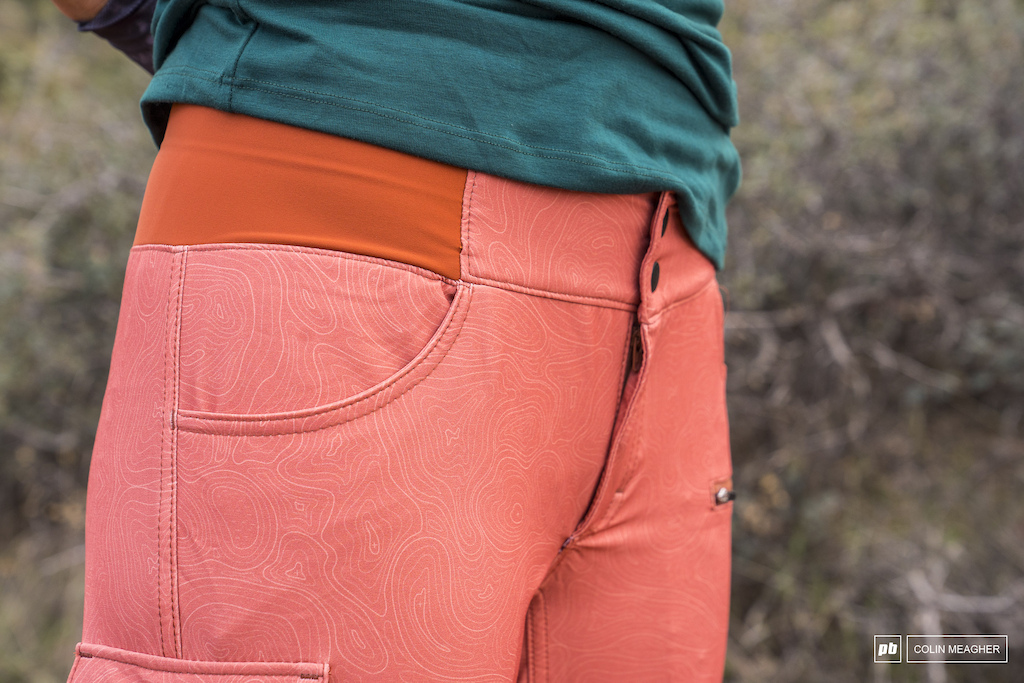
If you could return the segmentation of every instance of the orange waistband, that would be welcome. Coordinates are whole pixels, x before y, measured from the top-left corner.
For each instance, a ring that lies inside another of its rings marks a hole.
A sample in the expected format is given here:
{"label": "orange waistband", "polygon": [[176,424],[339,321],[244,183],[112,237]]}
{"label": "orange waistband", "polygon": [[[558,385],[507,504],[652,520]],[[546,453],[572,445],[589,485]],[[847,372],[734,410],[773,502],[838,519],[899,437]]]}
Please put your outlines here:
{"label": "orange waistband", "polygon": [[409,263],[457,280],[460,276],[461,216],[467,170],[349,139],[195,105],[174,105],[165,138],[150,174],[134,244],[168,244],[177,245],[246,242],[303,245],[356,253]]}

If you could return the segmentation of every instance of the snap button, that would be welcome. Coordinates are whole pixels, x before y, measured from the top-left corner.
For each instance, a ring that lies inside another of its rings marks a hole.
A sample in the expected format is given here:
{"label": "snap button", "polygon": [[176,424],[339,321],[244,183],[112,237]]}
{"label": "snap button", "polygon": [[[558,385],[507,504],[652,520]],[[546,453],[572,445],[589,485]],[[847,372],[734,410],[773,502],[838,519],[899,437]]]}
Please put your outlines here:
{"label": "snap button", "polygon": [[725,487],[720,487],[715,494],[716,503],[720,505],[731,501],[735,499],[735,493],[731,490]]}
{"label": "snap button", "polygon": [[658,262],[655,262],[652,267],[651,282],[651,290],[653,293],[656,289],[659,281],[660,273],[660,267]]}
{"label": "snap button", "polygon": [[666,210],[663,219],[661,231],[661,235],[664,236],[667,229],[668,224],[669,220],[669,212],[667,208]]}

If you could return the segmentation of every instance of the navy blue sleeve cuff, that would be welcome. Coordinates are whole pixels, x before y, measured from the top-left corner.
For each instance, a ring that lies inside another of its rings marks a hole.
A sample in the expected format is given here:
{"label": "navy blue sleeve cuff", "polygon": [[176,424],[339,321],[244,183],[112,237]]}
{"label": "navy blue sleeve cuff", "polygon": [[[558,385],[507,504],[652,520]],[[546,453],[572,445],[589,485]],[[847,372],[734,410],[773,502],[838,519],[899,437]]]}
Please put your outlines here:
{"label": "navy blue sleeve cuff", "polygon": [[156,0],[109,0],[96,17],[86,22],[79,22],[78,27],[80,31],[93,32],[109,41],[114,46],[149,72],[153,74],[153,41],[151,26]]}

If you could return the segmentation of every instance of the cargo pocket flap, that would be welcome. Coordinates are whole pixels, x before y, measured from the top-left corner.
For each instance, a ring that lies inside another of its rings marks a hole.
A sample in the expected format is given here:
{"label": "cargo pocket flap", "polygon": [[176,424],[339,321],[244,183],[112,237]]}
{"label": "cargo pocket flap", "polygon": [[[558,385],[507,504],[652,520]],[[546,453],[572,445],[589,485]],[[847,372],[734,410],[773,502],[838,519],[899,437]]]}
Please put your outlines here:
{"label": "cargo pocket flap", "polygon": [[95,681],[119,683],[172,683],[179,682],[200,683],[281,683],[287,682],[302,683],[327,683],[328,667],[323,663],[270,662],[216,662],[175,659],[133,652],[111,647],[80,643],[76,649],[76,659],[67,683],[89,683]]}

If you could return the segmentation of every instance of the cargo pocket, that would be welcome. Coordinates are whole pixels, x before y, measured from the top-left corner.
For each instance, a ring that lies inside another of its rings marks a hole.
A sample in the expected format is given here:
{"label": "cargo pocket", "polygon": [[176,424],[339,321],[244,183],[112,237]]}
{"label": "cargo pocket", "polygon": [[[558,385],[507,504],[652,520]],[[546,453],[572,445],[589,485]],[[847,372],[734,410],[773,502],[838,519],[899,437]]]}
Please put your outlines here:
{"label": "cargo pocket", "polygon": [[80,643],[76,649],[76,658],[67,683],[91,683],[101,681],[105,683],[277,683],[327,683],[329,666],[325,663],[279,662],[222,662],[183,660],[138,653],[99,645]]}

